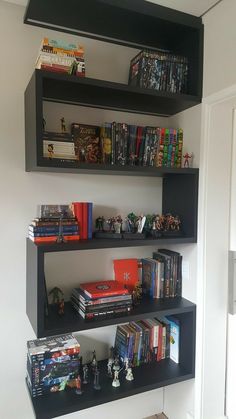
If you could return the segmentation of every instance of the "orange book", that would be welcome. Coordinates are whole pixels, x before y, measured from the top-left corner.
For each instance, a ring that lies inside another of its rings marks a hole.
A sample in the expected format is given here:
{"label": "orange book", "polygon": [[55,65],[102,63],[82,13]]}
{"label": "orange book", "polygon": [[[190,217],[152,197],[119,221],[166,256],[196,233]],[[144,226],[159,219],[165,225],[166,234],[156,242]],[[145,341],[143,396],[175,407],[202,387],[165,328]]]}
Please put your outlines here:
{"label": "orange book", "polygon": [[126,259],[114,260],[113,262],[114,268],[115,280],[119,282],[125,286],[131,293],[138,281],[138,259],[133,258],[131,259]]}
{"label": "orange book", "polygon": [[[37,237],[29,236],[29,237],[32,241],[36,243],[49,242],[56,242],[58,236],[39,237]],[[72,235],[74,236],[68,235],[69,236],[64,235],[63,238],[67,241],[79,240],[80,239],[80,235]]]}

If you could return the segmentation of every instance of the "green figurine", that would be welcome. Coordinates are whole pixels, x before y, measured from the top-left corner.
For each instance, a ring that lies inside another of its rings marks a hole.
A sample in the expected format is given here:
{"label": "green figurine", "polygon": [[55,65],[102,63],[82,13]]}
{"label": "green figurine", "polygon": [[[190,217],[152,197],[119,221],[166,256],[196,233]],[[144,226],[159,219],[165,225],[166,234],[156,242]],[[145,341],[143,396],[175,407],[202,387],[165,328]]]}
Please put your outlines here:
{"label": "green figurine", "polygon": [[64,302],[64,294],[60,288],[56,287],[55,287],[49,292],[49,296],[53,295],[52,296],[52,304],[56,304],[59,305],[63,299]]}

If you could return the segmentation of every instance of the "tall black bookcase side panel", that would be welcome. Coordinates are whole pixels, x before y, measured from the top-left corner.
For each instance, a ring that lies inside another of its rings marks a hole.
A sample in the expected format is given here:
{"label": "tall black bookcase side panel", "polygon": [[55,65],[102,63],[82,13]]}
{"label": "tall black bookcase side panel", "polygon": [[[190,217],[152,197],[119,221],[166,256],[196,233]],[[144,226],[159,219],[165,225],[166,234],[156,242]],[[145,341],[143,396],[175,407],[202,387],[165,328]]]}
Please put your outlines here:
{"label": "tall black bookcase side panel", "polygon": [[26,256],[27,260],[26,279],[26,312],[31,324],[34,331],[37,337],[43,337],[44,331],[45,300],[45,293],[44,270],[44,253],[39,251],[38,250],[32,241],[28,239],[26,245]]}
{"label": "tall black bookcase side panel", "polygon": [[[69,0],[65,3],[63,0],[59,0],[56,8],[52,1],[44,1],[39,3],[37,0],[30,0],[27,7],[25,15],[24,22],[28,24],[54,29],[79,35],[131,47],[153,49],[160,49],[169,50],[176,54],[180,53],[188,57],[189,61],[190,76],[189,83],[189,93],[201,95],[203,52],[202,44],[203,26],[201,18],[177,11],[142,0],[127,0],[123,2],[112,0],[85,0],[78,3],[77,0]],[[69,9],[72,13],[67,13]]]}
{"label": "tall black bookcase side panel", "polygon": [[169,175],[163,178],[163,191],[162,210],[163,214],[170,213],[174,215],[179,215],[182,222],[182,226],[183,232],[186,236],[194,237],[196,243],[197,239],[197,225],[198,203],[198,175],[190,174],[184,175],[180,174],[175,176]]}

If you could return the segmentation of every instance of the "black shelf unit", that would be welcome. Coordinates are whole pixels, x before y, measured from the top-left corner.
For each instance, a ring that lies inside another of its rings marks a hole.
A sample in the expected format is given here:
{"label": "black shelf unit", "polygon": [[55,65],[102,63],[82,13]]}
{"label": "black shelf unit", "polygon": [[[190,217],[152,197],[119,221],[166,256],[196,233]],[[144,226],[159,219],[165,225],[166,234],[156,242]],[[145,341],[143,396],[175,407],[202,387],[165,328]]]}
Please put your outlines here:
{"label": "black shelf unit", "polygon": [[38,338],[54,334],[84,330],[162,315],[174,314],[181,321],[180,364],[176,364],[169,359],[153,364],[141,366],[134,371],[135,378],[134,382],[123,382],[120,388],[114,389],[105,376],[106,361],[100,365],[103,385],[100,393],[88,388],[80,398],[72,391],[65,391],[31,400],[37,419],[47,419],[70,413],[192,378],[195,372],[196,305],[182,298],[170,299],[161,301],[145,300],[128,315],[86,323],[73,309],[70,303],[66,303],[65,316],[59,320],[57,314],[49,305],[49,316],[45,316],[44,254],[52,252],[73,251],[125,247],[148,246],[179,243],[197,243],[198,169],[178,169],[143,167],[128,167],[66,163],[43,159],[42,138],[43,101],[47,101],[150,115],[169,116],[199,104],[202,96],[203,50],[203,35],[204,29],[201,18],[196,17],[142,0],[67,0],[58,0],[56,7],[54,0],[29,0],[24,19],[24,23],[79,35],[138,49],[165,49],[187,57],[189,64],[188,94],[174,94],[147,89],[142,89],[118,83],[88,78],[83,78],[35,70],[25,92],[26,164],[26,171],[144,176],[161,177],[163,182],[162,213],[172,212],[179,215],[183,221],[183,232],[182,237],[138,240],[102,240],[97,239],[59,244],[53,243],[36,245],[27,238],[27,293],[26,297],[27,315]]}
{"label": "black shelf unit", "polygon": [[188,90],[189,94],[201,97],[202,93],[203,42],[203,26],[201,18],[177,11],[142,0],[83,0],[79,1],[75,0],[58,0],[56,8],[53,0],[29,0],[24,19],[26,24],[39,26],[105,41],[139,49],[145,48],[154,50],[159,48],[169,50],[175,53],[187,56],[189,61],[189,77]]}
{"label": "black shelf unit", "polygon": [[176,94],[148,89],[142,89],[123,84],[87,78],[82,78],[40,70],[35,70],[25,92],[25,109],[26,171],[59,171],[79,173],[83,172],[92,173],[96,172],[99,173],[107,172],[117,174],[137,174],[154,173],[154,168],[132,167],[118,167],[99,165],[80,164],[77,162],[71,162],[51,161],[43,157],[43,143],[42,139],[43,135],[43,101],[66,103],[94,107],[104,108],[128,112],[135,112],[141,114],[161,115],[168,116],[176,113],[200,103],[201,98],[197,96],[180,94]]}
{"label": "black shelf unit", "polygon": [[[76,395],[73,390],[68,390],[32,399],[32,403],[35,413],[36,419],[49,419],[71,413],[116,400],[134,395],[143,392],[153,390],[165,386],[194,378],[194,360],[195,356],[194,349],[195,343],[194,339],[195,329],[190,326],[194,326],[194,311],[191,319],[193,323],[185,323],[183,314],[178,316],[180,320],[186,327],[186,337],[184,341],[185,347],[181,348],[181,357],[180,364],[175,363],[169,359],[167,359],[154,363],[143,365],[133,369],[135,379],[131,382],[127,382],[122,374],[120,374],[121,387],[117,388],[112,387],[111,380],[106,374],[107,368],[107,361],[100,362],[100,380],[102,387],[100,391],[93,390],[91,383],[83,387],[84,393],[80,396]],[[187,338],[187,329],[190,328],[190,334]]]}

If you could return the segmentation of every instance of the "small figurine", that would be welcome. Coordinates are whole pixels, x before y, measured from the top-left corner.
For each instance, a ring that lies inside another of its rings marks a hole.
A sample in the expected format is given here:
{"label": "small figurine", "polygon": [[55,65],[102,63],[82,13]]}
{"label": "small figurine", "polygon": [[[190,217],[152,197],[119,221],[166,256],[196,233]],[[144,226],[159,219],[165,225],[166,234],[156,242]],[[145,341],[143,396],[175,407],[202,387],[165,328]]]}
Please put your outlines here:
{"label": "small figurine", "polygon": [[86,363],[83,367],[83,384],[88,384],[88,367]]}
{"label": "small figurine", "polygon": [[60,288],[56,287],[55,287],[49,292],[49,296],[53,295],[52,296],[52,304],[59,304],[64,297],[64,294]]}
{"label": "small figurine", "polygon": [[114,349],[112,346],[110,349],[110,358],[109,356],[107,366],[108,369],[107,374],[108,372],[108,376],[112,377],[112,368],[114,361]]}
{"label": "small figurine", "polygon": [[94,373],[94,386],[93,386],[95,390],[101,390],[101,386],[99,382],[99,371],[97,367],[97,365]]}
{"label": "small figurine", "polygon": [[132,368],[130,367],[127,369],[126,380],[130,381],[134,380],[134,377],[132,372]]}
{"label": "small figurine", "polygon": [[64,298],[62,298],[60,302],[58,304],[58,314],[60,315],[64,315]]}
{"label": "small figurine", "polygon": [[56,241],[58,243],[65,243],[66,241],[66,239],[64,237],[63,228],[62,221],[63,217],[63,213],[60,213],[59,226],[59,230],[58,235]]}
{"label": "small figurine", "polygon": [[91,365],[93,372],[95,371],[97,367],[97,362],[95,349],[93,352],[92,362],[91,360]]}
{"label": "small figurine", "polygon": [[190,167],[190,163],[189,160],[193,158],[193,153],[189,154],[187,151],[184,156],[183,154],[184,162],[184,167],[190,168],[188,167]]}
{"label": "small figurine", "polygon": [[109,226],[109,231],[111,232],[115,232],[115,228],[114,226],[116,219],[115,221],[115,217],[112,217],[108,218],[106,222]]}
{"label": "small figurine", "polygon": [[136,222],[137,226],[137,233],[142,233],[144,225],[145,225],[146,220],[146,216],[140,215],[137,220]]}
{"label": "small figurine", "polygon": [[129,361],[128,357],[125,357],[124,360],[125,369],[126,373],[129,367]]}
{"label": "small figurine", "polygon": [[77,395],[81,395],[82,394],[81,385],[81,379],[79,373],[77,377],[75,380],[75,384],[76,388],[75,392]]}
{"label": "small figurine", "polygon": [[95,223],[95,227],[98,231],[102,231],[102,232],[104,231],[104,227],[105,219],[102,215],[102,217],[100,216],[96,218]]}
{"label": "small figurine", "polygon": [[61,123],[61,130],[62,132],[66,132],[65,118],[63,117],[60,119]]}
{"label": "small figurine", "polygon": [[46,121],[44,117],[43,117],[42,121],[43,127],[43,131],[45,131],[46,125]]}
{"label": "small figurine", "polygon": [[120,368],[119,357],[116,355],[114,360],[113,369],[115,371],[120,370]]}
{"label": "small figurine", "polygon": [[115,370],[114,373],[114,377],[112,382],[112,386],[114,387],[118,387],[120,386],[119,375],[120,370]]}
{"label": "small figurine", "polygon": [[136,283],[133,291],[132,292],[132,299],[133,305],[137,305],[141,302],[142,296],[142,287],[140,283],[138,283],[140,282]]}

